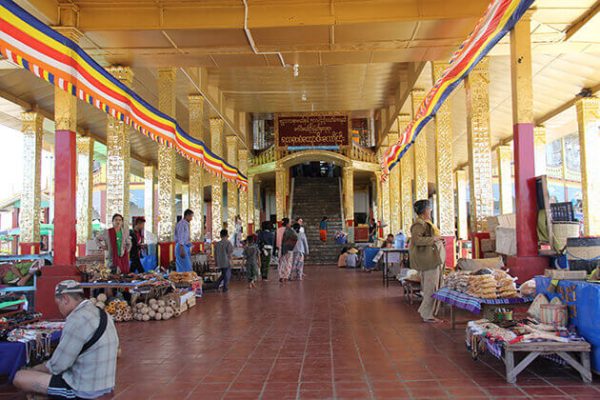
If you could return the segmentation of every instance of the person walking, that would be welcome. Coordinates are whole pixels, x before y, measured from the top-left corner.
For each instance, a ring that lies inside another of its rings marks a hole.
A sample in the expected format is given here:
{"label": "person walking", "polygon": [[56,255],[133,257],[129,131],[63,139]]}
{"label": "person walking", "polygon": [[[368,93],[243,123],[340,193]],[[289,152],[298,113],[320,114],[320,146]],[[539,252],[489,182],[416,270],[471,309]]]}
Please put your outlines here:
{"label": "person walking", "polygon": [[248,279],[249,287],[251,289],[256,287],[256,282],[258,278],[259,252],[258,247],[256,243],[256,235],[249,235],[246,239],[246,245],[243,253],[246,263],[246,274]]}
{"label": "person walking", "polygon": [[428,200],[420,200],[414,203],[414,210],[417,218],[411,227],[411,239],[409,243],[409,255],[412,268],[420,272],[423,297],[422,303],[418,310],[424,322],[431,323],[437,323],[442,321],[434,317],[434,310],[435,302],[432,296],[439,287],[441,271],[444,265],[445,257],[445,252],[444,241],[440,234],[439,229],[432,223],[431,218],[432,207]]}
{"label": "person walking", "polygon": [[328,217],[324,216],[320,222],[319,227],[320,239],[322,242],[326,242],[327,240],[328,221]]}
{"label": "person walking", "polygon": [[112,227],[104,230],[100,235],[96,237],[96,242],[99,248],[105,251],[105,265],[110,268],[112,273],[121,274],[126,274],[130,272],[129,253],[132,245],[129,234],[124,225],[124,220],[122,215],[117,213],[112,216]]}
{"label": "person walking", "polygon": [[271,231],[272,225],[269,221],[263,221],[261,225],[261,229],[258,233],[258,245],[260,252],[261,268],[261,276],[264,281],[268,281],[269,270],[271,258],[274,242],[274,235]]}
{"label": "person walking", "polygon": [[137,217],[134,221],[134,225],[130,232],[130,238],[132,245],[130,253],[131,262],[131,266],[130,271],[133,273],[143,273],[144,269],[141,263],[141,259],[142,251],[146,246],[144,243],[144,239],[145,217]]}
{"label": "person walking", "polygon": [[190,223],[193,218],[194,214],[192,210],[188,209],[184,211],[184,216],[176,225],[174,238],[175,244],[176,268],[177,272],[192,272],[191,251],[192,246],[190,238]]}
{"label": "person walking", "polygon": [[220,270],[221,274],[217,282],[217,289],[223,282],[223,292],[227,292],[229,289],[229,283],[231,279],[231,259],[233,252],[233,245],[228,239],[229,235],[227,230],[224,229],[220,231],[220,241],[216,242],[214,246],[214,254],[216,266]]}
{"label": "person walking", "polygon": [[298,240],[298,236],[296,232],[289,226],[289,219],[283,233],[281,245],[280,249],[281,249],[279,257],[279,280],[281,284],[289,280],[291,272],[292,267],[293,255],[293,251],[295,247]]}
{"label": "person walking", "polygon": [[292,265],[291,280],[303,280],[304,274],[303,270],[304,266],[304,258],[309,252],[308,241],[305,233],[303,229],[299,223],[295,223],[292,228],[297,233],[298,237],[296,244],[293,251],[292,260]]}

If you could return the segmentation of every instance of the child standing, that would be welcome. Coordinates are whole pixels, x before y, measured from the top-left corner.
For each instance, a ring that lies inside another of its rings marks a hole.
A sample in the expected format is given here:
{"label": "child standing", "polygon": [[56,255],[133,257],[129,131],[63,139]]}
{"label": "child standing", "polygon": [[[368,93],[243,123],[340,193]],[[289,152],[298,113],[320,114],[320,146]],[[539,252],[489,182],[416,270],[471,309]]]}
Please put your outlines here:
{"label": "child standing", "polygon": [[228,239],[228,231],[224,229],[220,231],[220,236],[221,240],[214,245],[214,256],[217,268],[222,272],[217,282],[217,289],[223,281],[223,292],[227,292],[229,288],[229,284],[231,277],[231,259],[233,251],[233,246]]}
{"label": "child standing", "polygon": [[255,239],[256,239],[255,235],[249,235],[246,240],[246,246],[243,253],[246,260],[246,272],[248,279],[249,284],[249,288],[255,288],[258,277],[259,254],[259,250]]}

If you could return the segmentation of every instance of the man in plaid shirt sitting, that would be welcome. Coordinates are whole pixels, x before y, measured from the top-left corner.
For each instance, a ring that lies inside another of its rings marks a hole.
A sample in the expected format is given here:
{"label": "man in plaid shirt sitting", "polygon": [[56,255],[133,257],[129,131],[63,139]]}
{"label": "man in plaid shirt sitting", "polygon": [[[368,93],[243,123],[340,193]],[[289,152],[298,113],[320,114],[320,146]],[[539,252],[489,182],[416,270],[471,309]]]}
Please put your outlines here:
{"label": "man in plaid shirt sitting", "polygon": [[41,364],[29,370],[22,370],[18,372],[13,382],[15,386],[27,392],[47,395],[52,399],[93,399],[111,392],[115,385],[117,354],[119,342],[113,320],[104,312],[83,297],[83,290],[77,281],[70,280],[59,282],[55,290],[55,300],[60,312],[66,319],[59,344],[51,358],[46,364]]}

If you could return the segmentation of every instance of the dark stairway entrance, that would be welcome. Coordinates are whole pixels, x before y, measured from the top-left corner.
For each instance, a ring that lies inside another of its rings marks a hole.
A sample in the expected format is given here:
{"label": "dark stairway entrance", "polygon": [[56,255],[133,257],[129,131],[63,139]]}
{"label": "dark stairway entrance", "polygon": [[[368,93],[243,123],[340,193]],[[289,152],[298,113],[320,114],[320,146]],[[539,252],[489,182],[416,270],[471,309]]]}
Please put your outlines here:
{"label": "dark stairway entrance", "polygon": [[[294,183],[292,215],[294,219],[298,217],[303,218],[309,244],[310,252],[305,262],[309,264],[336,264],[342,245],[335,244],[334,235],[336,231],[342,230],[340,195],[340,178],[324,177],[296,177]],[[329,220],[328,225],[328,239],[326,243],[321,242],[319,238],[319,224],[323,216],[327,216]]]}

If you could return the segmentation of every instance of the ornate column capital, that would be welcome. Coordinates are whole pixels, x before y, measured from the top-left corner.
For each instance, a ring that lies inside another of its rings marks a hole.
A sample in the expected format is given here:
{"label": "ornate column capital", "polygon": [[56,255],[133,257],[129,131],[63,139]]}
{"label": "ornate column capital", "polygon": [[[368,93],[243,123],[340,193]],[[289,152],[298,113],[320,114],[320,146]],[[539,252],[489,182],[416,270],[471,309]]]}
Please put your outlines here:
{"label": "ornate column capital", "polygon": [[209,119],[209,123],[211,131],[212,134],[213,130],[216,132],[222,133],[224,126],[224,120],[218,117],[214,117]]}
{"label": "ornate column capital", "polygon": [[131,87],[133,83],[134,73],[131,67],[125,66],[120,66],[114,65],[116,66],[111,66],[107,68],[107,71],[124,84],[129,87]]}
{"label": "ornate column capital", "polygon": [[448,67],[449,63],[446,61],[433,61],[432,64],[432,76],[434,84],[439,79],[440,79],[445,69]]}

